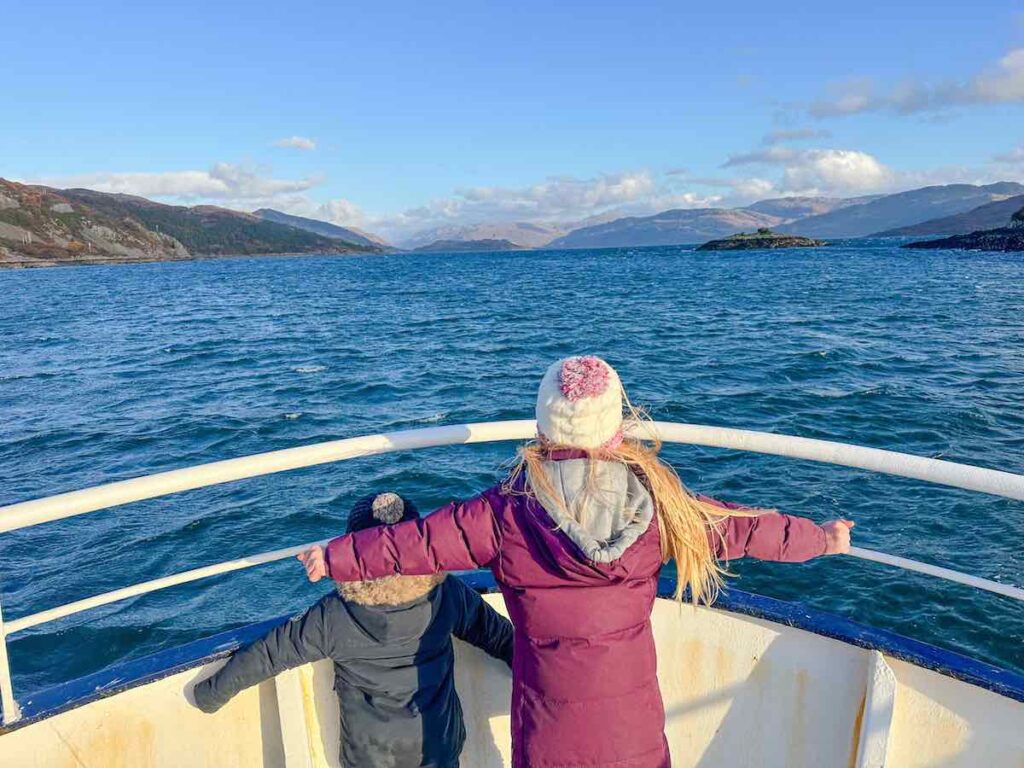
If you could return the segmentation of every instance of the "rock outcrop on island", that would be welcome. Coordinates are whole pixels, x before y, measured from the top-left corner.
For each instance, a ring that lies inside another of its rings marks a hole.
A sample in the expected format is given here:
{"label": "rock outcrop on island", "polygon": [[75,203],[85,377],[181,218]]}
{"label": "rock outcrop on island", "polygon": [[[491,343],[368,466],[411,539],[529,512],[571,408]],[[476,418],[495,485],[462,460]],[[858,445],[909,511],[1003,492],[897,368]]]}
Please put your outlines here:
{"label": "rock outcrop on island", "polygon": [[438,240],[426,245],[413,249],[413,253],[450,252],[489,252],[504,251],[527,250],[522,246],[505,239],[481,239],[479,240]]}
{"label": "rock outcrop on island", "polygon": [[700,246],[695,250],[704,251],[749,250],[791,248],[818,247],[828,246],[828,242],[800,236],[776,233],[766,228],[762,228],[753,233],[738,233],[722,239],[709,241]]}
{"label": "rock outcrop on island", "polygon": [[1024,206],[1011,217],[1008,226],[934,240],[921,241],[907,244],[901,247],[913,249],[947,249],[1008,252],[1015,251],[1024,251]]}
{"label": "rock outcrop on island", "polygon": [[212,206],[189,207],[165,205],[142,198],[83,189],[58,190],[43,186],[26,185],[0,179],[0,267],[28,267],[179,260],[212,255],[259,255],[313,253],[336,254],[375,252],[380,248],[353,244],[259,218],[253,215]]}

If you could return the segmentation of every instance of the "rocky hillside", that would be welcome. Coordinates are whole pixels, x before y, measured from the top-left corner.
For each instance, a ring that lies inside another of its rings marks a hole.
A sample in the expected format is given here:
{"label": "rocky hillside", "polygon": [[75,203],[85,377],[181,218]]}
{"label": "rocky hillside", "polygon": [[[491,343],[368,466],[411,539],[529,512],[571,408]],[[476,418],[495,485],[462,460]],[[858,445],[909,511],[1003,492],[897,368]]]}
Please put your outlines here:
{"label": "rocky hillside", "polygon": [[707,208],[670,210],[652,216],[620,218],[610,222],[578,229],[551,242],[547,248],[592,248],[617,247],[692,244],[723,237],[742,230],[774,226],[782,222],[781,218],[746,209],[730,209]]}
{"label": "rocky hillside", "polygon": [[326,237],[358,245],[369,247],[380,246],[385,248],[388,244],[381,237],[352,228],[343,227],[327,222],[293,215],[272,209],[264,209],[254,210],[253,215],[264,220],[286,225]]}
{"label": "rocky hillside", "polygon": [[52,266],[60,264],[134,262],[182,259],[191,257],[189,251],[173,237],[152,231],[137,220],[107,215],[82,204],[57,190],[39,186],[28,186],[0,179],[0,267]]}
{"label": "rocky hillside", "polygon": [[377,249],[347,243],[246,214],[210,206],[187,207],[166,205],[127,195],[114,195],[81,189],[59,190],[46,187],[24,185],[0,179],[0,266],[40,266],[157,261],[183,259],[208,255],[248,255],[298,253],[351,253]]}
{"label": "rocky hillside", "polygon": [[1014,252],[1024,251],[1024,206],[1012,215],[1008,224],[1000,228],[984,230],[940,239],[915,242],[903,246],[904,248],[919,249],[945,249]]}
{"label": "rocky hillside", "polygon": [[523,250],[524,247],[505,239],[483,239],[479,240],[441,240],[413,249],[416,253],[435,252],[485,252],[502,251]]}
{"label": "rocky hillside", "polygon": [[977,231],[1002,227],[1013,214],[1024,206],[1024,194],[983,205],[963,213],[931,220],[915,225],[880,232],[875,235],[879,237],[896,236],[922,237],[966,234]]}
{"label": "rocky hillside", "polygon": [[176,238],[192,255],[247,255],[297,253],[344,253],[367,250],[363,247],[318,235],[289,226],[264,220],[250,214],[212,206],[171,206],[128,195],[114,195],[82,189],[73,189],[60,192],[67,198],[109,216],[138,221],[149,230]]}
{"label": "rocky hillside", "polygon": [[925,222],[937,218],[959,214],[988,203],[1014,196],[1024,194],[1024,186],[1010,181],[982,186],[959,184],[928,187],[884,196],[865,203],[844,207],[825,214],[800,219],[783,226],[783,231],[797,233],[813,237],[836,238],[859,237]]}
{"label": "rocky hillside", "polygon": [[745,209],[778,217],[787,220],[795,220],[824,214],[853,205],[859,205],[878,199],[879,195],[851,198],[817,197],[807,197],[795,196],[762,200],[750,205]]}

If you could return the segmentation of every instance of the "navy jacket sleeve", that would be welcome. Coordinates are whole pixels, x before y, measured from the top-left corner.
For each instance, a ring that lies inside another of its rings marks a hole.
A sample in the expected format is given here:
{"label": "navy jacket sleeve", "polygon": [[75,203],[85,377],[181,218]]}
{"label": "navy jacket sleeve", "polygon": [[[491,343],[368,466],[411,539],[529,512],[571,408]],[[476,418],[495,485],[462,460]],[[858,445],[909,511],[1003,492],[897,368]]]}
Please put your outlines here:
{"label": "navy jacket sleeve", "polygon": [[498,613],[486,603],[478,593],[456,577],[450,576],[444,582],[455,603],[457,612],[453,635],[481,649],[493,657],[500,659],[511,665],[513,650],[513,626],[510,621]]}
{"label": "navy jacket sleeve", "polygon": [[302,614],[271,630],[265,637],[234,653],[223,668],[212,676],[195,685],[194,694],[196,705],[202,710],[209,713],[215,712],[241,691],[274,676],[287,669],[328,656],[325,607],[322,600]]}

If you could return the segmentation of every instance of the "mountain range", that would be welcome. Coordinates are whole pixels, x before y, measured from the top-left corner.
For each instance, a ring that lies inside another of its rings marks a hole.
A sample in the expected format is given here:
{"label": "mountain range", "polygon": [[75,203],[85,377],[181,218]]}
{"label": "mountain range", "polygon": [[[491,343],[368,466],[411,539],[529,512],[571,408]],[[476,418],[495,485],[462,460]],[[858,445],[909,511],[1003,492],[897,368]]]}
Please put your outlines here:
{"label": "mountain range", "polygon": [[874,236],[883,232],[965,212],[986,204],[1024,193],[1024,185],[1011,182],[1000,182],[983,186],[960,184],[927,187],[888,195],[819,215],[798,219],[784,227],[783,231],[814,237],[843,238]]}
{"label": "mountain range", "polygon": [[[1011,181],[981,186],[962,184],[927,187],[900,193],[842,199],[797,197],[764,200],[743,208],[728,209],[714,208],[672,210],[645,217],[627,217],[575,230],[546,244],[550,248],[588,248],[694,244],[764,227],[773,228],[782,233],[829,239],[887,235],[894,227],[925,226],[934,220],[971,212],[978,208],[1024,194],[1024,186]],[[973,226],[967,217],[961,224],[965,233]],[[1002,208],[995,218],[1002,222],[1012,211],[1002,215]]]}
{"label": "mountain range", "polygon": [[500,223],[465,225],[446,225],[418,231],[400,242],[401,247],[412,250],[440,241],[461,241],[506,240],[526,248],[538,248],[546,245],[556,238],[564,234],[568,229],[555,225],[520,222]]}
{"label": "mountain range", "polygon": [[546,247],[556,249],[649,246],[694,243],[726,236],[744,230],[772,227],[785,220],[779,217],[746,209],[675,209],[644,217],[626,217],[600,224],[579,228],[550,242]]}
{"label": "mountain range", "polygon": [[524,247],[505,239],[482,239],[480,240],[441,240],[413,249],[417,253],[426,253],[439,252],[443,253],[460,252],[490,252],[520,250],[524,250]]}
{"label": "mountain range", "polygon": [[[653,215],[612,217],[580,225],[545,225],[530,231],[528,238],[521,235],[526,225],[481,225],[430,230],[422,234],[427,241],[442,230],[446,240],[479,240],[482,233],[508,240],[521,246],[560,249],[694,244],[760,228],[772,228],[782,233],[834,239],[901,234],[920,235],[933,227],[936,234],[955,234],[1002,222],[1015,209],[1004,201],[1024,194],[1024,185],[1013,182],[1000,182],[983,186],[964,184],[933,186],[886,195],[872,195],[849,198],[819,197],[788,197],[763,200],[741,208],[707,208],[667,210]],[[901,228],[916,228],[902,233]]]}
{"label": "mountain range", "polygon": [[[985,185],[957,184],[927,187],[891,194],[849,198],[795,197],[766,199],[741,208],[674,209],[647,216],[618,216],[613,212],[572,224],[514,222],[436,227],[415,234],[401,243],[404,248],[427,251],[504,250],[541,247],[563,249],[696,244],[766,227],[781,233],[828,239],[903,236],[950,236],[1000,226],[1024,203],[1024,185],[1012,181]],[[201,255],[261,255],[291,253],[377,253],[392,249],[383,239],[360,230],[265,208],[249,213],[211,206],[173,206],[127,195],[26,185],[0,179],[0,266],[42,266],[70,263],[104,263],[185,259]]]}

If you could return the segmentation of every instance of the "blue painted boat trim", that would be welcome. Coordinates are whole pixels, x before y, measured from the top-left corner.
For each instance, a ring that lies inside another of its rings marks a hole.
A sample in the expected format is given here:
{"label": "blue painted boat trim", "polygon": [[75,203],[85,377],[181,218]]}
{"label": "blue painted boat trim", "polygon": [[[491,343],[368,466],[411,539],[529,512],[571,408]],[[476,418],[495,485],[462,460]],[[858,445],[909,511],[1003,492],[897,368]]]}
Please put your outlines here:
{"label": "blue painted boat trim", "polygon": [[[888,656],[940,673],[1024,703],[1024,675],[1006,670],[887,631],[863,625],[845,618],[811,609],[799,603],[788,602],[736,590],[728,590],[719,597],[714,608],[807,631],[861,648],[877,650]],[[238,648],[260,637],[289,617],[280,617],[241,627],[131,661],[126,662],[39,692],[20,702],[23,718],[16,723],[0,728],[2,734],[105,697],[223,658]],[[493,575],[485,570],[458,574],[465,582],[480,592],[497,591]],[[675,580],[663,576],[659,582],[659,597],[671,597],[675,588]]]}

